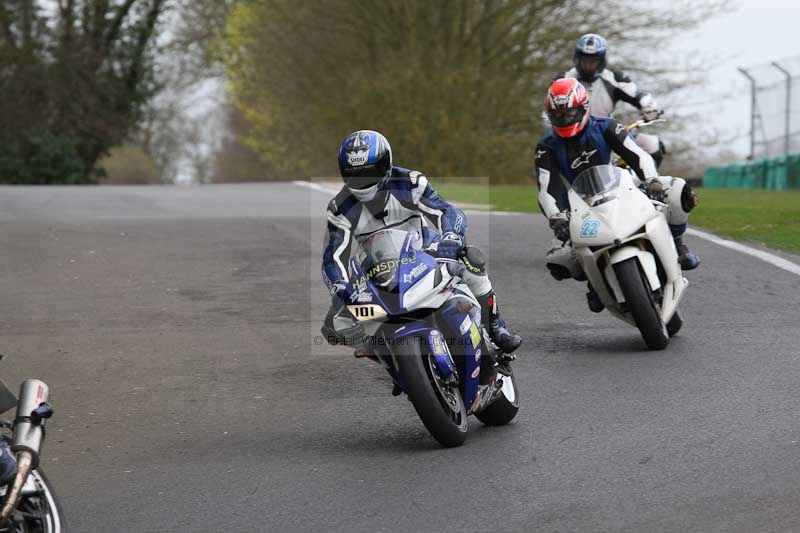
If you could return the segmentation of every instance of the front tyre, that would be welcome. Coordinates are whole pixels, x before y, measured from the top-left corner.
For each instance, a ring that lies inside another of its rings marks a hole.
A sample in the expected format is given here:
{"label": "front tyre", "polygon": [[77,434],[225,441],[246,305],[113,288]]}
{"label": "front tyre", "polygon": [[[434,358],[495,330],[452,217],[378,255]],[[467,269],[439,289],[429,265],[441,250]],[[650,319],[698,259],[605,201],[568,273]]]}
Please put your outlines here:
{"label": "front tyre", "polygon": [[421,350],[427,343],[411,342],[410,345],[400,345],[395,352],[398,369],[405,385],[405,390],[420,418],[432,436],[442,445],[448,447],[458,446],[464,443],[468,429],[468,415],[457,382],[450,384],[446,382],[439,372],[432,355]]}
{"label": "front tyre", "polygon": [[502,379],[502,388],[500,392],[500,396],[492,403],[482,410],[475,413],[475,417],[484,424],[488,426],[498,426],[507,424],[516,417],[519,407],[519,391],[510,366],[498,368],[497,379]]}
{"label": "front tyre", "polygon": [[631,258],[614,265],[615,272],[622,292],[635,322],[648,348],[652,350],[661,350],[667,346],[669,339],[668,331],[659,314],[648,283],[642,274],[637,258]]}

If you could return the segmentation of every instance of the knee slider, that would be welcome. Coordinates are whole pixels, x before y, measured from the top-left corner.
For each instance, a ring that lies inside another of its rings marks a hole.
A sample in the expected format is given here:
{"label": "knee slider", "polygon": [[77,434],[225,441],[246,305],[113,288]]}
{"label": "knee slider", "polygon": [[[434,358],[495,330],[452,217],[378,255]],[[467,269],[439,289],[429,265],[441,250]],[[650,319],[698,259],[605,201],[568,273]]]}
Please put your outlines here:
{"label": "knee slider", "polygon": [[681,204],[682,209],[687,213],[694,209],[698,203],[698,198],[696,194],[687,182],[682,189],[680,198]]}
{"label": "knee slider", "polygon": [[478,248],[475,246],[469,245],[465,247],[466,253],[462,260],[468,270],[474,274],[481,275],[486,273],[485,267],[487,259],[484,253]]}

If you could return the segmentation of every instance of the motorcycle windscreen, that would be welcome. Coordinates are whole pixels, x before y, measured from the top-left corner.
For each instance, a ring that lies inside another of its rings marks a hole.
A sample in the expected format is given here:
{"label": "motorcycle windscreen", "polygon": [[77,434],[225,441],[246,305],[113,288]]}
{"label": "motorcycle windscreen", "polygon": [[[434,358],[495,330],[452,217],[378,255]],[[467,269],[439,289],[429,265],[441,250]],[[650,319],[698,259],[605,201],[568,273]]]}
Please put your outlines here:
{"label": "motorcycle windscreen", "polygon": [[17,399],[13,392],[8,388],[2,380],[0,380],[0,413],[3,413],[17,406]]}
{"label": "motorcycle windscreen", "polygon": [[394,229],[386,229],[375,233],[359,241],[355,256],[357,261],[365,273],[368,280],[383,292],[396,292],[398,287],[398,278],[397,274],[401,264],[404,246],[408,233],[402,230]]}
{"label": "motorcycle windscreen", "polygon": [[[421,251],[422,241],[419,232],[395,228],[386,228],[359,239],[354,258],[364,273],[365,281],[376,291],[377,295],[391,313],[397,313],[402,311],[400,296],[414,278],[424,272],[420,269],[414,270],[426,255]],[[425,270],[429,270],[430,265],[426,265]]]}
{"label": "motorcycle windscreen", "polygon": [[614,199],[618,197],[617,191],[620,181],[620,169],[610,164],[589,167],[578,175],[572,184],[572,189],[576,193],[590,206],[596,206]]}

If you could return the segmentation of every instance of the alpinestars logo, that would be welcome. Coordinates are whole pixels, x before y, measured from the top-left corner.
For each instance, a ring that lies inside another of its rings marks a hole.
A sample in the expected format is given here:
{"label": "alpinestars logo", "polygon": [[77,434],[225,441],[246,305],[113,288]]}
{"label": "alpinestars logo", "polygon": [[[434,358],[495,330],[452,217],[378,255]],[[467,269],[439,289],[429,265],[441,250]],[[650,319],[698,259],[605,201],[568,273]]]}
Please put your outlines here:
{"label": "alpinestars logo", "polygon": [[615,134],[618,135],[625,129],[625,125],[621,124],[618,123],[615,129]]}
{"label": "alpinestars logo", "polygon": [[540,159],[542,155],[544,155],[546,152],[546,150],[537,150],[536,155],[536,159]]}
{"label": "alpinestars logo", "polygon": [[589,152],[583,151],[581,155],[574,160],[571,165],[571,169],[576,169],[580,166],[584,164],[588,164],[590,157],[596,153],[598,149],[596,149]]}

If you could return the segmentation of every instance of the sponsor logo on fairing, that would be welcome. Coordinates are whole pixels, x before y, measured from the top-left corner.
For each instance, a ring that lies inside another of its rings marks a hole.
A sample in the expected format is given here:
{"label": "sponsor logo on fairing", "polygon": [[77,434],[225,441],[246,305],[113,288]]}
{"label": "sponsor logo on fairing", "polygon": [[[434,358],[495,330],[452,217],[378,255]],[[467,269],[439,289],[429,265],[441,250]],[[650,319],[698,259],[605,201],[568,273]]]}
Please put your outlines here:
{"label": "sponsor logo on fairing", "polygon": [[481,342],[481,335],[479,330],[477,326],[472,322],[470,329],[470,336],[472,343],[473,347],[479,347]]}
{"label": "sponsor logo on fairing", "polygon": [[421,264],[417,266],[410,271],[410,275],[414,278],[418,277],[419,276],[425,271],[429,268],[428,267],[425,263],[421,263]]}
{"label": "sponsor logo on fairing", "polygon": [[469,315],[467,315],[460,325],[460,326],[459,330],[462,335],[466,333],[470,328],[473,324],[471,319]]}
{"label": "sponsor logo on fairing", "polygon": [[372,267],[366,274],[366,279],[370,279],[375,276],[379,274],[390,270],[402,264],[407,264],[416,263],[416,258],[402,258],[398,260],[390,260],[382,262]]}
{"label": "sponsor logo on fairing", "polygon": [[475,351],[475,355],[474,355],[476,363],[478,361],[480,361],[481,355],[482,353],[480,348],[477,348]]}
{"label": "sponsor logo on fairing", "polygon": [[473,371],[471,375],[472,379],[477,378],[480,372],[480,367],[476,367]]}
{"label": "sponsor logo on fairing", "polygon": [[371,303],[373,300],[373,295],[370,293],[364,292],[360,292],[362,293],[358,293],[357,301],[360,303]]}

